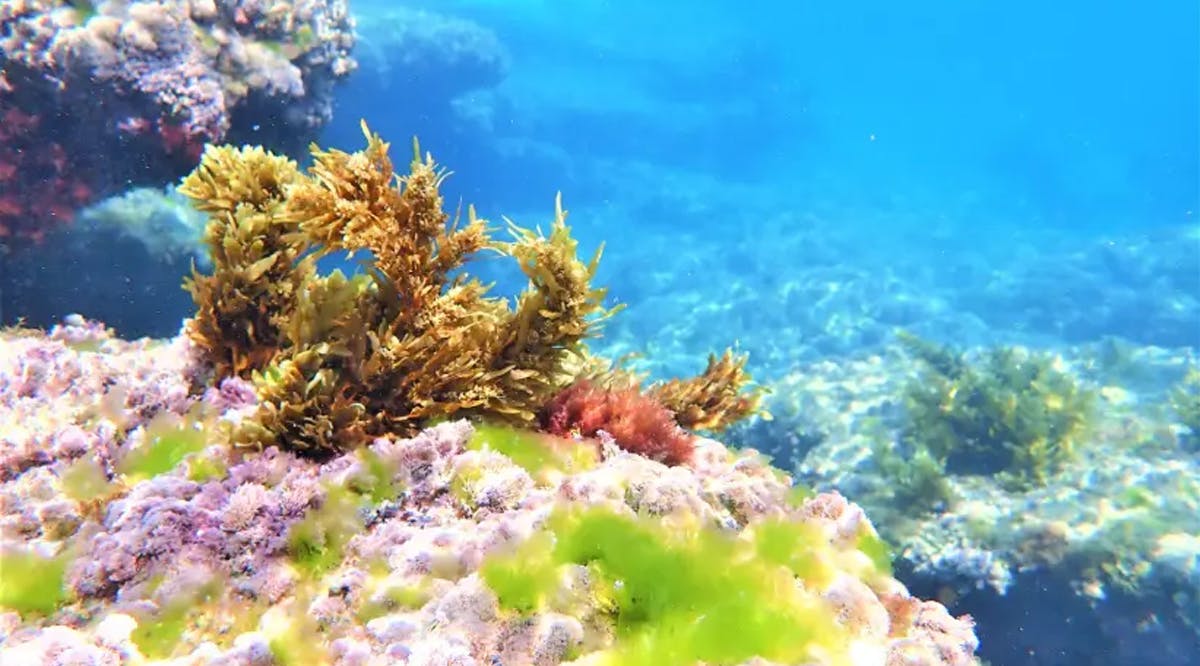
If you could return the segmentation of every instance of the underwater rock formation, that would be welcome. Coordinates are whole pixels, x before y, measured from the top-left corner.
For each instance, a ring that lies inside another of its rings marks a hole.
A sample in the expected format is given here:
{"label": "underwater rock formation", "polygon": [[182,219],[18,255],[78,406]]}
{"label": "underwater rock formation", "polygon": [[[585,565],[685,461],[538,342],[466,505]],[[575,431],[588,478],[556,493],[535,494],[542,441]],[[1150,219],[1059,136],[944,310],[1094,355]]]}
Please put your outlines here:
{"label": "underwater rock formation", "polygon": [[16,252],[4,258],[0,278],[0,325],[19,318],[28,326],[49,327],[69,314],[82,311],[90,318],[101,320],[123,338],[166,337],[177,331],[179,322],[194,311],[190,296],[178,286],[193,264],[206,269],[210,264],[201,239],[207,217],[195,210],[187,200],[172,188],[146,188],[134,189],[80,209],[70,227],[51,233],[35,252]]}
{"label": "underwater rock formation", "polygon": [[0,44],[3,54],[3,77],[0,81],[0,117],[20,122],[5,124],[7,133],[0,159],[0,243],[35,240],[50,228],[68,219],[76,206],[133,184],[163,185],[192,167],[204,143],[226,141],[265,143],[283,151],[299,151],[331,117],[333,84],[356,66],[349,53],[354,42],[353,23],[345,0],[303,0],[289,4],[241,0],[190,0],[71,2],[64,0],[7,0],[0,4]]}
{"label": "underwater rock formation", "polygon": [[422,9],[417,9],[396,5],[385,10],[370,12],[359,32],[359,57],[365,70],[354,86],[371,99],[412,90],[421,92],[409,102],[413,107],[404,109],[407,114],[430,113],[446,115],[454,99],[467,92],[491,88],[502,82],[508,70],[510,57],[498,37],[492,30],[469,20]]}
{"label": "underwater rock formation", "polygon": [[995,268],[972,288],[962,290],[954,299],[958,308],[977,313],[990,326],[1044,332],[1071,343],[1094,342],[1106,336],[1116,336],[1137,344],[1170,347],[1200,347],[1200,294],[1197,290],[1197,248],[1200,244],[1200,227],[1194,224],[1157,227],[1153,231],[1115,235],[1069,251],[1044,251],[1039,247],[1035,256],[1014,258],[1010,264]]}
{"label": "underwater rock formation", "polygon": [[[939,603],[915,599],[889,573],[886,551],[862,511],[837,494],[798,496],[789,479],[752,451],[735,452],[702,438],[688,463],[670,468],[634,453],[461,421],[447,422],[405,438],[388,435],[322,463],[272,447],[262,451],[228,446],[228,433],[257,410],[254,388],[236,376],[197,392],[188,390],[205,374],[203,356],[186,335],[164,343],[119,341],[102,327],[77,320],[48,332],[8,331],[0,344],[0,420],[9,428],[0,446],[0,553],[6,575],[0,590],[0,661],[36,664],[67,653],[80,663],[121,663],[178,657],[185,663],[461,664],[466,663],[691,664],[698,659],[739,663],[759,654],[776,663],[873,664],[972,664],[976,642],[969,619],[953,619]],[[700,632],[706,616],[724,619],[710,632]]]}

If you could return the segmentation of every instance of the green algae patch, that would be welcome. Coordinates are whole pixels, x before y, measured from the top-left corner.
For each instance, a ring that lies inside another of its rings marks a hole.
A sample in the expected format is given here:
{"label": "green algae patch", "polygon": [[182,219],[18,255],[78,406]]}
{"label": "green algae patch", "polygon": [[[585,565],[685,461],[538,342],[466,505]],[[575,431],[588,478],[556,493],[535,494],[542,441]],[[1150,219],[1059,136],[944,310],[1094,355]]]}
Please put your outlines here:
{"label": "green algae patch", "polygon": [[408,610],[416,610],[434,598],[429,586],[419,586],[419,583],[412,586],[400,586],[388,588],[385,595],[392,604],[399,608],[408,608]]}
{"label": "green algae patch", "polygon": [[428,582],[402,585],[391,585],[382,590],[377,596],[364,602],[356,614],[357,618],[364,623],[381,616],[402,610],[412,611],[420,609],[434,597]]}
{"label": "green algae patch", "polygon": [[308,512],[306,516],[291,527],[288,536],[287,552],[296,568],[309,577],[319,577],[335,568],[342,562],[345,545],[363,526],[358,514],[358,503],[352,492],[334,485],[328,489],[326,497],[321,506]]}
{"label": "green algae patch", "polygon": [[63,554],[49,559],[32,553],[8,552],[0,554],[0,607],[11,609],[23,616],[34,615],[47,615],[54,612],[67,598],[64,580],[69,558]]}
{"label": "green algae patch", "polygon": [[107,478],[103,468],[92,456],[76,459],[66,467],[61,476],[61,482],[64,491],[69,498],[78,502],[89,502],[109,495],[115,487]]}
{"label": "green algae patch", "polygon": [[[213,615],[214,600],[222,594],[223,586],[219,580],[212,579],[198,587],[176,595],[155,610],[136,613],[138,623],[130,638],[144,656],[155,661],[168,659],[178,654],[186,631],[198,629],[204,625],[204,618]],[[168,579],[161,575],[150,580],[149,589],[153,592]]]}
{"label": "green algae patch", "polygon": [[593,446],[568,441],[525,430],[500,425],[482,424],[477,426],[466,446],[468,450],[490,450],[508,457],[517,465],[523,468],[537,483],[545,483],[552,472],[578,472],[591,468],[597,462],[597,454]]}
{"label": "green algae patch", "polygon": [[428,575],[398,580],[392,578],[393,571],[385,557],[378,557],[361,561],[360,566],[370,573],[360,597],[362,601],[354,612],[357,619],[364,624],[376,618],[399,611],[414,611],[420,609],[435,596],[433,584],[434,576]]}
{"label": "green algae patch", "polygon": [[[757,656],[773,661],[792,663],[810,660],[817,652],[845,645],[845,631],[834,621],[834,613],[812,588],[798,583],[793,568],[818,579],[826,572],[820,561],[833,554],[819,530],[806,524],[759,526],[753,538],[746,539],[694,524],[671,524],[655,519],[625,515],[599,508],[557,510],[547,521],[546,528],[510,552],[489,558],[481,570],[482,578],[496,594],[503,608],[523,613],[554,609],[553,602],[564,578],[564,567],[586,567],[594,603],[614,624],[614,643],[602,653],[603,662],[638,666],[706,663],[736,663]],[[826,554],[793,554],[796,549],[826,548]]]}
{"label": "green algae patch", "polygon": [[873,532],[865,531],[858,536],[856,543],[856,548],[870,559],[877,571],[889,576],[893,575],[891,549],[885,541]]}
{"label": "green algae patch", "polygon": [[473,508],[472,487],[483,479],[485,475],[484,470],[474,466],[462,466],[454,472],[450,485],[450,492],[453,497],[465,506]]}
{"label": "green algae patch", "polygon": [[224,462],[215,458],[199,455],[194,455],[187,458],[187,478],[193,482],[202,483],[210,481],[224,479],[227,475],[228,471]]}
{"label": "green algae patch", "polygon": [[301,573],[310,578],[318,578],[339,566],[343,560],[346,543],[363,529],[364,523],[360,511],[397,497],[402,489],[401,484],[394,480],[395,466],[368,449],[361,449],[356,453],[361,464],[359,470],[347,479],[345,485],[327,484],[325,498],[319,506],[308,511],[300,521],[292,525],[287,535],[287,552],[292,562]]}
{"label": "green algae patch", "polygon": [[268,648],[274,664],[278,666],[319,666],[332,663],[332,659],[324,645],[327,644],[320,627],[314,619],[308,616],[304,610],[312,600],[307,594],[288,602],[285,606],[274,606],[261,617],[259,629],[268,637]]}
{"label": "green algae patch", "polygon": [[103,350],[104,340],[89,339],[73,342],[69,342],[63,343],[71,350],[81,353],[98,353]]}
{"label": "green algae patch", "polygon": [[561,578],[560,566],[562,562],[554,556],[554,541],[549,533],[539,532],[521,545],[515,552],[491,558],[482,567],[481,576],[497,596],[501,607],[524,614],[536,612],[545,606],[547,599],[558,589]]}
{"label": "green algae patch", "polygon": [[811,488],[803,485],[795,484],[789,488],[786,499],[788,506],[795,507],[801,506],[806,500],[810,499],[816,495],[815,491]]}
{"label": "green algae patch", "polygon": [[172,470],[188,456],[201,451],[207,446],[207,435],[205,430],[199,426],[199,422],[191,418],[184,418],[168,413],[161,413],[145,426],[143,445],[132,450],[119,462],[118,470],[134,481],[149,479]]}
{"label": "green algae patch", "polygon": [[773,519],[754,526],[753,530],[755,554],[766,563],[784,567],[805,583],[817,587],[823,587],[832,581],[835,571],[824,556],[825,538],[819,527],[809,524]]}
{"label": "green algae patch", "polygon": [[347,485],[348,489],[365,498],[375,505],[398,497],[403,489],[401,484],[395,480],[396,471],[395,466],[370,449],[363,448],[357,452],[361,466],[361,471],[349,479]]}

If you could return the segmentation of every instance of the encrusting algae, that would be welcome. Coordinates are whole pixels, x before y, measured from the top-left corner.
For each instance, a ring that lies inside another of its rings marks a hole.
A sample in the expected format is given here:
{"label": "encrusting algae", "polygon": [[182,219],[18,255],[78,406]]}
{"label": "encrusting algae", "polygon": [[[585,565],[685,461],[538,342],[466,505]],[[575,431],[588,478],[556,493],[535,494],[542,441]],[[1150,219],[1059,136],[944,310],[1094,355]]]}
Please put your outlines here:
{"label": "encrusting algae", "polygon": [[[199,308],[187,331],[212,364],[218,378],[235,375],[255,381],[261,404],[257,417],[242,425],[237,440],[315,453],[342,452],[383,434],[412,434],[431,421],[460,416],[531,427],[554,397],[583,378],[590,361],[584,344],[617,309],[604,306],[606,290],[592,285],[601,252],[586,262],[580,259],[559,199],[548,236],[508,223],[512,241],[493,240],[488,223],[468,207],[466,223],[445,213],[439,189],[447,174],[415,145],[409,174],[396,174],[385,143],[363,124],[368,146],[355,153],[312,148],[314,164],[303,174],[294,162],[256,148],[210,147],[180,190],[210,216],[205,239],[213,253],[213,274],[194,274],[187,286]],[[702,376],[655,385],[646,392],[673,413],[679,426],[718,430],[757,411],[762,389],[742,390],[749,383],[741,357],[713,357]],[[512,308],[504,298],[487,296],[490,287],[462,270],[470,258],[485,249],[514,258],[530,282]],[[363,275],[318,274],[316,260],[332,252],[369,253],[368,269]]]}

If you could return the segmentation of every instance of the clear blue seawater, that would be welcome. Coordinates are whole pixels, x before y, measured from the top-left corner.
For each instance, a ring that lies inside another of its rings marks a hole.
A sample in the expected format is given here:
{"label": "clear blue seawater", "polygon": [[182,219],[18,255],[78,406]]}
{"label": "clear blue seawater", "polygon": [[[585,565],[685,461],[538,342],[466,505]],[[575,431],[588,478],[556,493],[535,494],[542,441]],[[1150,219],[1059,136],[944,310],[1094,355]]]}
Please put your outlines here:
{"label": "clear blue seawater", "polygon": [[[402,2],[469,21],[494,34],[508,62],[500,81],[461,93],[455,111],[427,102],[442,91],[428,76],[395,74],[404,49],[391,49],[393,3],[358,1],[354,6],[367,49],[360,49],[361,70],[344,87],[324,142],[351,148],[360,144],[359,117],[406,151],[410,134],[455,172],[447,191],[494,219],[504,214],[526,224],[549,220],[554,193],[562,190],[577,234],[588,245],[608,243],[602,278],[633,311],[653,300],[644,319],[615,324],[614,343],[657,350],[664,371],[683,369],[671,360],[726,342],[731,331],[747,349],[771,356],[766,374],[788,362],[788,350],[766,339],[780,334],[808,337],[775,297],[791,283],[837,282],[839,271],[865,283],[855,307],[883,309],[871,296],[901,290],[904,301],[935,302],[938,311],[964,311],[984,325],[933,324],[927,304],[884,321],[959,342],[1065,336],[1074,341],[1125,333],[1078,314],[1069,326],[1022,314],[1023,299],[1045,296],[1036,286],[1016,290],[997,303],[974,296],[1010,273],[1056,270],[1068,255],[1101,243],[1138,244],[1175,228],[1198,225],[1199,11],[1195,2],[1101,3],[759,3],[754,8],[733,2]],[[1171,284],[1123,284],[1121,269],[1081,268],[1091,289],[1056,295],[1074,309],[1104,308],[1106,290],[1146,289],[1131,300],[1184,299],[1188,317],[1199,317],[1200,247],[1193,236],[1166,259],[1136,258],[1174,276]],[[1177,320],[1162,335],[1142,330],[1131,337],[1156,344],[1195,344],[1200,338],[1200,319],[1195,332]],[[730,325],[681,325],[704,303],[733,320]],[[853,351],[853,342],[827,344],[829,350]],[[858,331],[865,345],[882,333]],[[447,41],[446,50],[474,47]]]}

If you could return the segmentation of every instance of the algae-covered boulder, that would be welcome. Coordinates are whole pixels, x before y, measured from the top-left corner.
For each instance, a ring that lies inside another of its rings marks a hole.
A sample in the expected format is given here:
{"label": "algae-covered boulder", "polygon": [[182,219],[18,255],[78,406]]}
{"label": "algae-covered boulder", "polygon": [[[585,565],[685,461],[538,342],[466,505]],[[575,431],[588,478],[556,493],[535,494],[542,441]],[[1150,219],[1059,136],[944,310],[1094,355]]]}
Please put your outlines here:
{"label": "algae-covered boulder", "polygon": [[188,392],[205,373],[204,352],[183,334],[166,344],[122,342],[97,326],[78,321],[48,333],[13,331],[0,338],[0,423],[20,424],[0,441],[0,567],[0,662],[38,665],[67,652],[88,663],[171,663],[387,664],[691,664],[698,663],[895,664],[972,664],[976,643],[970,619],[951,617],[940,603],[914,598],[890,573],[888,552],[862,510],[837,494],[803,494],[759,455],[700,438],[687,462],[670,467],[614,446],[456,420],[405,436],[386,435],[321,462],[271,446],[263,451],[229,446],[228,431],[256,413],[259,400],[251,383],[232,376],[198,394]]}

